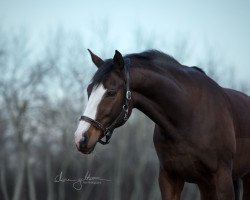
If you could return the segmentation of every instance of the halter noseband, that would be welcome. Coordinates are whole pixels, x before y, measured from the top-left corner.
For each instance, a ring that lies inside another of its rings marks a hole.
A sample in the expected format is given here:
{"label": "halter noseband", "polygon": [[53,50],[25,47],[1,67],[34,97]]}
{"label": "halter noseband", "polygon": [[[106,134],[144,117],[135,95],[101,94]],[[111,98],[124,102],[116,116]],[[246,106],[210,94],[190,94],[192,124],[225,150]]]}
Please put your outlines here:
{"label": "halter noseband", "polygon": [[[123,120],[123,122],[126,122],[128,119],[128,114],[129,102],[131,99],[131,94],[129,82],[129,77],[130,79],[129,72],[130,62],[130,58],[127,58],[123,61],[125,62],[124,66],[125,74],[125,78],[126,90],[125,101],[122,107],[122,109],[120,113],[116,119],[111,123],[111,125],[105,128],[101,123],[97,121],[86,116],[81,116],[80,119],[89,123],[95,127],[95,128],[99,129],[103,132],[103,136],[97,141],[103,145],[105,145],[109,143],[112,136],[114,130],[117,126],[120,121]],[[105,141],[102,140],[103,137],[105,137]]]}

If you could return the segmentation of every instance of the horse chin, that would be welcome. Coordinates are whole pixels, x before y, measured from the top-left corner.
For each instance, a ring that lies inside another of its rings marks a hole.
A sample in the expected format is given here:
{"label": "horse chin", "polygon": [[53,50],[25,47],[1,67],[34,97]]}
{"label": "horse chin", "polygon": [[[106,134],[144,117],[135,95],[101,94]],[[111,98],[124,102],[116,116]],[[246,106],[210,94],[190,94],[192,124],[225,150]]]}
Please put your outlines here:
{"label": "horse chin", "polygon": [[82,153],[85,154],[91,154],[93,152],[94,148],[88,148],[90,149],[83,150]]}
{"label": "horse chin", "polygon": [[95,145],[89,148],[90,147],[88,147],[81,150],[82,153],[85,154],[91,154],[93,151],[95,147]]}

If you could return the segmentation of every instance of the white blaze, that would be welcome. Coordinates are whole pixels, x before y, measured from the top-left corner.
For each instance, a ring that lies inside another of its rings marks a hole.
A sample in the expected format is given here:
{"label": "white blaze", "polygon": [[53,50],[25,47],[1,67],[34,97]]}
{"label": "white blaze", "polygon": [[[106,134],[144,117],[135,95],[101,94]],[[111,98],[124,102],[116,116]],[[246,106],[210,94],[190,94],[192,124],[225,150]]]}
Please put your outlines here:
{"label": "white blaze", "polygon": [[[96,118],[97,108],[102,99],[103,96],[106,91],[106,90],[103,86],[103,84],[101,84],[97,87],[93,88],[92,92],[90,96],[85,110],[83,114],[83,115],[95,120],[96,120]],[[89,129],[90,125],[89,123],[81,120],[75,133],[75,143],[78,144],[83,134],[84,133]]]}

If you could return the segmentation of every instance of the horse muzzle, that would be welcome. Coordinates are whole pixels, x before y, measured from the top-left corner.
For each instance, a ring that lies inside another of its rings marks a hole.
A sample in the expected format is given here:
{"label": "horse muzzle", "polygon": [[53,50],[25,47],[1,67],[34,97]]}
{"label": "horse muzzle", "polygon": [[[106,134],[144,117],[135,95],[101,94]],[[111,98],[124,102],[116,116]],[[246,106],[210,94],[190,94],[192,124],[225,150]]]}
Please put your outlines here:
{"label": "horse muzzle", "polygon": [[78,150],[79,151],[84,154],[90,154],[94,149],[95,145],[91,146],[93,147],[88,147],[88,140],[89,140],[87,136],[83,136],[77,143],[76,141],[76,146]]}

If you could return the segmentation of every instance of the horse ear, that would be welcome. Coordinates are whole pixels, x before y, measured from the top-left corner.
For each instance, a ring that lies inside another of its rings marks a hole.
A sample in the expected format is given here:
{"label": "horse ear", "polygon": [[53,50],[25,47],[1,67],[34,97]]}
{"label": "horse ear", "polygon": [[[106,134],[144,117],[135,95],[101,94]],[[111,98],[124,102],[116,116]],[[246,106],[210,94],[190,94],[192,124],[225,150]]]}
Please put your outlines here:
{"label": "horse ear", "polygon": [[91,56],[91,58],[94,64],[99,68],[100,65],[104,62],[101,58],[96,55],[89,49],[88,50]]}
{"label": "horse ear", "polygon": [[113,58],[113,63],[115,67],[119,69],[123,69],[124,65],[124,60],[121,53],[117,50],[116,49],[115,54]]}

